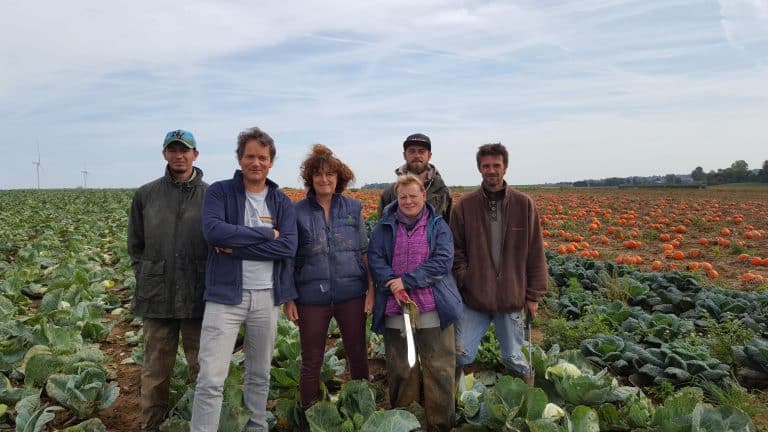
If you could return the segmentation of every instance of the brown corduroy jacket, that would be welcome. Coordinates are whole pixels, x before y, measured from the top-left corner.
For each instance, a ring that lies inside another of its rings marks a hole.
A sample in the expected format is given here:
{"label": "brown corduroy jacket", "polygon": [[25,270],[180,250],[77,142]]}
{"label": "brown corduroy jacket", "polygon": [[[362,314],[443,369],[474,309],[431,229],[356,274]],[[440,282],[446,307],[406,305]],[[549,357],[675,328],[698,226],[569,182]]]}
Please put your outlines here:
{"label": "brown corduroy jacket", "polygon": [[539,218],[533,202],[528,196],[512,188],[507,188],[501,207],[502,225],[501,270],[496,272],[491,253],[491,232],[488,200],[482,188],[465,195],[454,208],[450,220],[454,241],[454,271],[463,300],[468,307],[474,310],[490,313],[507,313],[522,309],[527,301],[538,302],[547,290],[547,267]]}

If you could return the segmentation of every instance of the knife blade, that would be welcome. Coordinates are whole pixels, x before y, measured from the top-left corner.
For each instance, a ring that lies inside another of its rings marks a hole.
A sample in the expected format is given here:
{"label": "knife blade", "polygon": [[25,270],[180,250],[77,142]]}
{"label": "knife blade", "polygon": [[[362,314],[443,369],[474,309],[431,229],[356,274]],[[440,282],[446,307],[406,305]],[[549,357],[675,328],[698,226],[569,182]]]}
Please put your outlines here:
{"label": "knife blade", "polygon": [[[533,361],[533,356],[532,333],[532,320],[530,314],[526,308],[525,314],[526,312],[526,319],[528,338],[528,361],[530,370],[530,374],[535,378],[535,371]],[[530,385],[533,385],[532,381]]]}
{"label": "knife blade", "polygon": [[411,324],[410,315],[407,311],[407,308],[403,308],[403,315],[404,319],[405,329],[407,348],[407,357],[408,363],[411,368],[415,366],[416,360],[416,353],[415,346]]}

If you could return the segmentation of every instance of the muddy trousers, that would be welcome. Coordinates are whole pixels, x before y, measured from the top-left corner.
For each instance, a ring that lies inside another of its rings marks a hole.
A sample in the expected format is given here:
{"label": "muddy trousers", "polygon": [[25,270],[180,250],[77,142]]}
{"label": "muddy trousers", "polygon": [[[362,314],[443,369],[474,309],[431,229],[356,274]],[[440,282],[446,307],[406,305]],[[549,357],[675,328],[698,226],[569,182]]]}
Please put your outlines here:
{"label": "muddy trousers", "polygon": [[401,330],[386,328],[384,335],[390,404],[394,407],[406,407],[413,402],[421,402],[422,396],[428,431],[449,431],[453,425],[455,408],[455,341],[453,325],[443,330],[438,327],[415,330],[414,336],[417,358],[415,366],[410,368],[407,361],[407,346],[405,337],[401,335]]}
{"label": "muddy trousers", "polygon": [[368,364],[365,326],[366,318],[364,311],[364,297],[359,297],[339,304],[323,305],[309,305],[297,304],[299,319],[298,324],[300,332],[301,350],[301,361],[300,384],[301,406],[306,409],[317,401],[319,395],[321,367],[323,363],[328,329],[331,317],[335,318],[341,332],[344,348],[350,369],[351,379],[368,379]]}
{"label": "muddy trousers", "polygon": [[157,431],[159,426],[163,421],[168,410],[170,381],[172,376],[178,348],[180,333],[188,368],[190,382],[195,382],[199,370],[198,357],[200,335],[202,319],[158,319],[144,318],[143,325],[145,352],[141,376],[141,409],[143,414],[142,425],[142,431]]}

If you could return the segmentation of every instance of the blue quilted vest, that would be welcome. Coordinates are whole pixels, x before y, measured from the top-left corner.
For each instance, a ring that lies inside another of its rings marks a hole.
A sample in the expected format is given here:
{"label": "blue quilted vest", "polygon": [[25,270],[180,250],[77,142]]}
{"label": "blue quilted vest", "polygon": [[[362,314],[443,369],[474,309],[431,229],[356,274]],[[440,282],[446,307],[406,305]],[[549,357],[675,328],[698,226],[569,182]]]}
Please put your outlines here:
{"label": "blue quilted vest", "polygon": [[330,222],[326,224],[323,208],[317,203],[314,194],[310,192],[306,198],[295,204],[298,233],[298,247],[295,263],[294,278],[298,294],[297,303],[320,305],[339,303],[364,296],[367,289],[367,274],[362,261],[360,237],[361,212],[362,206],[360,201],[337,194],[333,194],[330,212]]}

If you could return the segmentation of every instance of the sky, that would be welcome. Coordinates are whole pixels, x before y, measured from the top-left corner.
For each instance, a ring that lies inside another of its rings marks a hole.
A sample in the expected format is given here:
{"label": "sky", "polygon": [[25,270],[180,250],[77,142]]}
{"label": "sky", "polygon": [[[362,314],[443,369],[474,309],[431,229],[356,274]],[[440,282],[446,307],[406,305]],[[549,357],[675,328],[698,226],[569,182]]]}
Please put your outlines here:
{"label": "sky", "polygon": [[239,1],[15,1],[0,1],[0,189],[36,188],[36,162],[40,153],[40,185],[44,188],[81,187],[87,170],[87,187],[135,187],[163,175],[162,140],[167,131],[180,128],[194,132],[200,153],[197,163],[208,182],[229,178],[238,165],[235,157],[236,135],[243,129],[258,125],[275,139],[278,154],[269,177],[282,186],[300,187],[299,166],[314,142],[327,145],[356,172],[356,186],[394,180],[394,169],[402,163],[402,142],[406,136],[419,131],[432,137],[432,159],[448,185],[477,185],[481,181],[473,159],[479,144],[501,141],[511,153],[506,179],[510,184],[535,184],[612,177],[688,174],[698,165],[708,172],[744,159],[751,168],[760,168],[768,153],[768,0],[586,0],[572,1],[340,0],[267,2]]}

